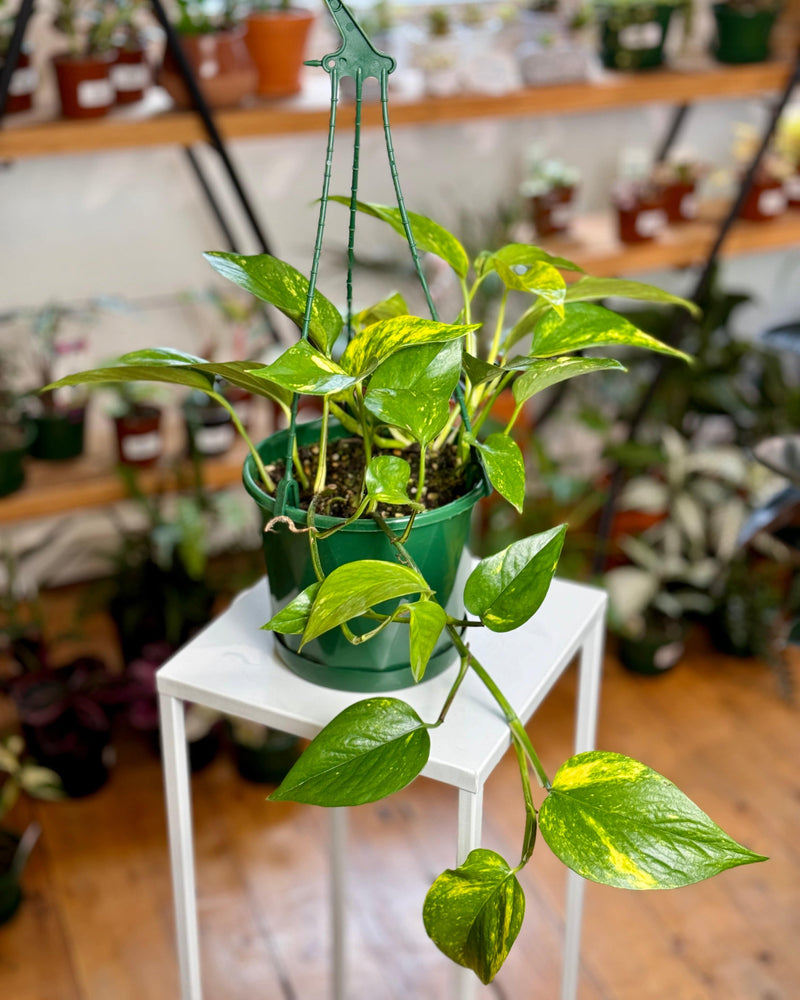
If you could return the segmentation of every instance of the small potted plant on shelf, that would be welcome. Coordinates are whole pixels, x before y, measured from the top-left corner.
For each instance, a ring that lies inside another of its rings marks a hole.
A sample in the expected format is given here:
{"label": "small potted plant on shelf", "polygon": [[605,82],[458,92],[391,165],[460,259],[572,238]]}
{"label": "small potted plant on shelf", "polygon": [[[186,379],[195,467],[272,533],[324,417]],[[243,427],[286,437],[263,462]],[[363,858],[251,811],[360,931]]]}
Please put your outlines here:
{"label": "small potted plant on shelf", "polygon": [[672,225],[692,221],[698,217],[697,184],[705,172],[701,166],[688,160],[672,160],[656,165],[653,171],[653,181],[662,189],[664,208],[668,223]]}
{"label": "small potted plant on shelf", "polygon": [[118,457],[123,464],[143,467],[155,464],[163,454],[162,410],[154,396],[152,388],[121,384],[114,387],[116,398],[113,411]]}
{"label": "small potted plant on shelf", "polygon": [[[189,394],[183,404],[183,409],[190,457],[207,458],[219,456],[230,450],[236,438],[236,429],[229,409],[198,389]],[[225,390],[222,385],[218,384],[219,391],[224,394]]]}
{"label": "small potted plant on shelf", "polygon": [[784,185],[788,204],[792,207],[800,207],[800,113],[796,110],[784,112],[779,121],[775,144],[777,153],[787,165],[787,174]]}
{"label": "small potted plant on shelf", "polygon": [[712,5],[716,27],[716,34],[711,47],[712,54],[720,62],[730,64],[742,64],[766,61],[770,53],[770,37],[781,7],[779,0],[726,0]]}
{"label": "small potted plant on shelf", "polygon": [[708,620],[716,608],[716,596],[723,587],[736,553],[738,536],[750,509],[750,500],[758,475],[737,446],[719,446],[695,451],[674,429],[666,428],[662,436],[666,457],[662,475],[633,477],[620,498],[620,509],[632,508],[657,517],[640,535],[623,537],[618,544],[631,563],[611,569],[604,578],[611,598],[612,619],[619,634],[619,656],[625,666],[642,673],[658,673],[675,665],[682,654],[687,615]]}
{"label": "small potted plant on shelf", "polygon": [[[783,214],[788,206],[786,182],[792,173],[792,165],[777,149],[768,151],[763,157],[740,211],[740,217],[752,222],[767,222]],[[733,156],[738,166],[737,173],[739,177],[744,175],[745,166],[752,158],[759,140],[754,128],[748,124],[738,123],[735,127],[735,135],[733,145]]]}
{"label": "small potted plant on shelf", "polygon": [[238,772],[247,781],[259,784],[279,784],[297,760],[300,752],[300,742],[296,736],[239,718],[232,717],[227,720],[229,736],[233,747],[234,758]]}
{"label": "small potted plant on shelf", "polygon": [[257,93],[261,96],[271,98],[291,96],[301,91],[301,76],[309,34],[315,18],[313,11],[300,7],[295,7],[291,0],[257,0],[252,5],[247,18],[246,43],[258,71]]}
{"label": "small potted plant on shelf", "polygon": [[617,213],[618,233],[621,242],[629,244],[639,244],[652,241],[663,233],[667,224],[667,215],[663,188],[651,178],[622,180],[615,185],[612,195],[612,200]]}
{"label": "small potted plant on shelf", "polygon": [[23,485],[25,476],[24,460],[32,442],[35,431],[32,425],[24,421],[19,399],[9,383],[10,365],[6,353],[0,353],[0,497],[10,494]]}
{"label": "small potted plant on shelf", "polygon": [[[205,99],[211,108],[235,106],[256,92],[257,73],[245,41],[245,29],[241,22],[241,12],[238,0],[227,0],[220,6],[205,0],[177,0],[179,16],[174,26],[179,37],[182,50],[193,71]],[[158,81],[168,92],[179,109],[191,107],[191,97],[172,53],[167,48]]]}
{"label": "small potted plant on shelf", "polygon": [[111,80],[114,88],[116,105],[125,105],[142,100],[152,81],[152,72],[147,59],[147,53],[143,33],[138,24],[139,13],[144,9],[144,0],[115,0],[117,11],[117,18],[113,33],[115,52],[115,59],[110,71]]}
{"label": "small potted plant on shelf", "polygon": [[[19,54],[16,67],[9,82],[5,113],[12,114],[28,111],[33,107],[33,99],[39,80],[39,74],[32,62],[30,45],[25,44]],[[6,12],[7,3],[1,2],[0,7],[0,70],[3,66],[14,26],[15,14]]]}
{"label": "small potted plant on shelf", "polygon": [[107,0],[91,3],[81,0],[58,0],[53,26],[66,38],[67,49],[53,57],[63,116],[70,118],[91,118],[105,116],[114,104],[115,95],[110,73],[116,56],[113,37],[117,21],[116,7]]}
{"label": "small potted plant on shelf", "polygon": [[594,7],[600,30],[601,58],[605,68],[627,71],[637,71],[660,67],[664,61],[664,44],[674,11],[684,4],[671,0],[656,2],[652,0],[595,0]]}
{"label": "small potted plant on shelf", "polygon": [[[58,776],[53,772],[34,763],[25,756],[25,741],[20,735],[10,734],[0,741],[0,823],[11,812],[23,791],[34,798],[53,801],[61,798],[63,794]],[[22,899],[20,880],[29,856],[40,834],[40,826],[32,822],[21,836],[0,824],[0,926],[14,917]]]}
{"label": "small potted plant on shelf", "polygon": [[556,159],[541,159],[536,157],[530,165],[528,175],[521,185],[520,192],[527,201],[530,209],[530,217],[535,227],[537,235],[542,238],[567,232],[572,218],[575,193],[579,179],[579,173],[576,168],[571,167]]}
{"label": "small potted plant on shelf", "polygon": [[[30,451],[33,456],[40,459],[58,461],[76,458],[83,453],[86,410],[86,392],[58,391],[28,395],[26,404],[35,429],[35,435]],[[60,305],[48,305],[29,316],[20,314],[25,319],[29,320],[34,349],[33,366],[38,386],[50,384],[60,371],[74,367],[75,358],[84,353],[87,347],[85,337],[77,333],[72,336],[64,336],[64,325],[69,319],[83,324],[94,320],[94,309],[76,309]]]}

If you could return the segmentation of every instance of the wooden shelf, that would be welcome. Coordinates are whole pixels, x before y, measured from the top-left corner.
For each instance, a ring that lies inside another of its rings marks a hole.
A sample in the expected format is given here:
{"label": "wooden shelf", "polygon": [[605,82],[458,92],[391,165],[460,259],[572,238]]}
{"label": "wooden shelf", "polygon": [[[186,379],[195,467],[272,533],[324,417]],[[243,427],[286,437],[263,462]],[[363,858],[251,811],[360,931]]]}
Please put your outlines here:
{"label": "wooden shelf", "polygon": [[[85,454],[78,459],[62,462],[26,459],[26,484],[18,491],[0,499],[0,526],[26,520],[32,520],[111,505],[130,498],[125,483],[116,470],[116,446],[110,420],[90,407]],[[194,470],[185,453],[182,418],[177,411],[168,407],[164,414],[165,458],[158,466],[137,470],[138,487],[147,495],[187,491],[192,489]],[[243,463],[247,453],[245,443],[237,438],[235,444],[222,456],[205,459],[201,464],[203,485],[209,490],[214,491],[240,485]],[[261,408],[256,408],[253,438],[259,440],[268,434],[267,418]]]}
{"label": "wooden shelf", "polygon": [[[446,98],[404,99],[402,93],[391,98],[392,125],[443,124],[488,117],[505,118],[572,114],[622,108],[660,102],[675,104],[703,100],[743,98],[781,89],[791,69],[788,63],[780,61],[726,68],[715,64],[689,71],[665,70],[636,74],[608,74],[598,81],[570,83],[530,88],[495,97],[465,94]],[[82,121],[52,120],[44,122],[9,121],[0,132],[0,160],[173,144],[189,145],[206,139],[199,117],[193,112],[169,112],[152,115],[135,111],[98,120]],[[216,122],[226,140],[324,131],[328,121],[327,77],[310,86],[298,99],[217,112]],[[375,127],[381,125],[381,109],[378,103],[364,103],[364,126]],[[353,121],[354,105],[340,102],[339,121],[345,126]]]}
{"label": "wooden shelf", "polygon": [[[723,211],[720,205],[704,208],[701,220],[683,225],[670,227],[663,235],[651,242],[631,245],[621,243],[617,237],[615,217],[607,213],[576,218],[570,237],[542,240],[541,244],[550,251],[571,259],[591,274],[600,277],[620,276],[662,269],[689,267],[704,262],[717,235],[719,221]],[[800,244],[800,210],[791,210],[768,222],[758,223],[737,221],[723,247],[725,256],[765,252]]]}

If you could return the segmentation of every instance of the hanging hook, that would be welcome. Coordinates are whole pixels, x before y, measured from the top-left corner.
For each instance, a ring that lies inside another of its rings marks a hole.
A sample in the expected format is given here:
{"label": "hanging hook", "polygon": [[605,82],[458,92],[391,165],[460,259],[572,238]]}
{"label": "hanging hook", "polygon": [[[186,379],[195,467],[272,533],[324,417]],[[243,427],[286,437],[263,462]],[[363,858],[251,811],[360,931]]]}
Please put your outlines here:
{"label": "hanging hook", "polygon": [[342,37],[342,44],[338,50],[325,56],[320,60],[309,61],[305,65],[320,66],[329,74],[337,68],[339,78],[349,76],[356,79],[359,72],[362,80],[372,77],[382,80],[383,75],[393,72],[396,66],[396,60],[387,54],[379,52],[373,45],[345,4],[339,0],[325,0],[326,5]]}

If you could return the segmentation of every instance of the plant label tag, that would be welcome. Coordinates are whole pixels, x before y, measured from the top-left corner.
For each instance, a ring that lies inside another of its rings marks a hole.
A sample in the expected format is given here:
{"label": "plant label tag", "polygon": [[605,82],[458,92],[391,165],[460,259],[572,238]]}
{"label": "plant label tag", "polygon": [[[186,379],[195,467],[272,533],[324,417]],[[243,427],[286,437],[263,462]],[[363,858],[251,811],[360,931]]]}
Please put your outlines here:
{"label": "plant label tag", "polygon": [[684,648],[683,642],[676,641],[660,647],[654,655],[653,662],[655,667],[659,670],[667,670],[674,666],[679,660],[683,654]]}
{"label": "plant label tag", "polygon": [[78,105],[83,108],[97,108],[112,105],[114,98],[113,88],[109,78],[92,80],[83,80],[77,85],[76,96]]}
{"label": "plant label tag", "polygon": [[568,204],[556,204],[551,209],[551,223],[554,227],[561,228],[567,228],[572,218],[572,206]]}
{"label": "plant label tag", "polygon": [[235,434],[235,429],[231,423],[219,424],[221,425],[197,428],[194,432],[194,442],[196,450],[201,454],[214,455],[226,452],[233,442]]}
{"label": "plant label tag", "polygon": [[789,201],[794,202],[800,201],[800,174],[795,174],[786,179],[784,186],[784,190]]}
{"label": "plant label tag", "polygon": [[680,214],[683,219],[696,219],[698,212],[698,201],[695,194],[692,192],[684,195],[681,199],[679,210]]}
{"label": "plant label tag", "polygon": [[660,209],[652,209],[639,212],[636,218],[635,227],[637,234],[643,237],[652,237],[660,233],[666,225],[666,215],[664,211]]}
{"label": "plant label tag", "polygon": [[202,79],[209,79],[215,77],[219,74],[219,64],[216,59],[206,58],[200,64],[198,68],[198,76]]}
{"label": "plant label tag", "polygon": [[16,70],[10,80],[8,92],[10,96],[28,96],[33,94],[36,88],[38,81],[38,75],[35,67],[24,67]]}
{"label": "plant label tag", "polygon": [[619,31],[618,38],[620,46],[629,50],[638,51],[653,49],[657,48],[661,42],[662,36],[661,26],[656,22],[648,22],[643,24],[628,25]]}
{"label": "plant label tag", "polygon": [[124,460],[135,462],[147,461],[158,456],[162,449],[161,434],[157,431],[150,431],[140,434],[130,434],[122,438],[120,445],[121,455]]}
{"label": "plant label tag", "polygon": [[149,67],[144,63],[137,64],[118,64],[111,69],[111,77],[115,90],[122,93],[133,92],[145,89],[150,84]]}
{"label": "plant label tag", "polygon": [[760,193],[758,200],[758,209],[761,215],[772,217],[781,214],[786,208],[786,195],[783,188],[766,189]]}

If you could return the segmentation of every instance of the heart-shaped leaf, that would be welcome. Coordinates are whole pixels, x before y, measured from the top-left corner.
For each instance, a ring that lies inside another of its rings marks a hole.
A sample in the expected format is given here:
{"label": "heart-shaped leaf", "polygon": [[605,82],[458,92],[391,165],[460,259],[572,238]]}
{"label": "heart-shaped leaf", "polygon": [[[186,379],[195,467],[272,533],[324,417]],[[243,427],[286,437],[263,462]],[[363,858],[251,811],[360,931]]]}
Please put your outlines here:
{"label": "heart-shaped leaf", "polygon": [[251,375],[257,379],[265,379],[293,392],[322,396],[333,395],[351,388],[361,380],[357,377],[351,376],[336,363],[305,341],[301,340],[289,348],[272,364],[250,371]]}
{"label": "heart-shaped leaf", "polygon": [[566,865],[585,878],[611,886],[638,889],[674,888],[706,879],[726,869],[767,859],[735,842],[669,780],[641,763],[619,754],[593,751],[572,757],[557,771],[551,791],[539,810],[540,832],[552,850]]}
{"label": "heart-shaped leaf", "polygon": [[[234,253],[208,252],[203,256],[217,272],[262,300],[273,305],[302,329],[309,289],[309,280],[292,266],[268,254],[246,256]],[[320,350],[329,355],[342,329],[343,323],[341,315],[334,305],[320,292],[316,289],[310,317],[309,335]]]}
{"label": "heart-shaped leaf", "polygon": [[400,391],[391,389],[380,389],[369,392],[365,398],[365,406],[379,421],[404,431],[413,437],[424,448],[440,433],[447,423],[450,413],[449,400],[435,399],[431,400],[426,394],[417,390]]}
{"label": "heart-shaped leaf", "polygon": [[352,375],[365,376],[373,372],[378,365],[397,352],[421,344],[443,343],[461,338],[478,329],[480,324],[474,325],[447,324],[408,315],[404,315],[375,323],[355,334],[341,357],[342,368]]}
{"label": "heart-shaped leaf", "polygon": [[701,311],[695,303],[651,285],[626,279],[586,276],[567,287],[566,302],[583,302],[612,297],[616,297],[683,307],[696,317],[701,315]]}
{"label": "heart-shaped leaf", "polygon": [[523,403],[541,391],[563,381],[582,375],[604,370],[626,371],[623,365],[612,359],[573,357],[561,357],[557,358],[530,359],[526,371],[515,380],[513,387],[514,400],[518,405]]}
{"label": "heart-shaped leaf", "polygon": [[315,582],[299,594],[288,604],[265,624],[261,629],[284,634],[302,634],[306,628],[313,604],[321,585],[321,582]]}
{"label": "heart-shaped leaf", "polygon": [[409,463],[399,456],[378,455],[373,457],[367,468],[365,476],[365,486],[368,497],[372,500],[394,505],[405,505],[420,510],[422,506],[408,497],[407,492],[411,471]]}
{"label": "heart-shaped leaf", "polygon": [[506,434],[498,432],[491,435],[483,442],[478,442],[473,438],[469,439],[482,455],[486,472],[493,487],[521,513],[525,497],[525,467],[523,455],[517,443]]}
{"label": "heart-shaped leaf", "polygon": [[525,911],[524,893],[514,872],[500,855],[486,849],[475,849],[458,869],[447,869],[434,882],[426,897],[423,909],[425,930],[440,950],[454,962],[475,972],[484,984],[490,983],[502,966],[521,928]]}
{"label": "heart-shaped leaf", "polygon": [[603,307],[588,303],[576,302],[565,305],[563,318],[550,310],[536,324],[530,354],[539,357],[548,357],[578,350],[615,345],[623,345],[643,348],[690,361],[689,356],[643,332],[626,319]]}
{"label": "heart-shaped leaf", "polygon": [[406,301],[400,293],[395,292],[389,297],[363,310],[353,317],[353,325],[355,329],[361,329],[379,321],[409,314],[409,310]]}
{"label": "heart-shaped leaf", "polygon": [[436,601],[421,601],[407,606],[410,618],[409,631],[410,662],[414,679],[418,682],[423,678],[425,670],[447,620],[446,613]]}
{"label": "heart-shaped leaf", "polygon": [[468,579],[464,591],[464,599],[467,610],[479,616],[486,627],[495,632],[511,631],[524,623],[538,610],[547,594],[562,548],[567,526],[562,525],[516,542],[504,550],[479,562]]}
{"label": "heart-shaped leaf", "polygon": [[303,637],[303,644],[334,628],[351,620],[383,602],[412,594],[430,593],[430,589],[420,574],[403,565],[376,560],[360,560],[339,566],[324,579],[317,594]]}
{"label": "heart-shaped leaf", "polygon": [[507,267],[515,266],[530,267],[537,263],[546,263],[561,270],[576,272],[583,272],[583,268],[571,261],[561,256],[553,255],[538,247],[529,244],[513,243],[505,246],[496,251],[483,251],[475,261],[476,274],[480,275],[485,272],[487,266],[486,261],[490,258],[501,260]]}
{"label": "heart-shaped leaf", "polygon": [[463,367],[473,386],[481,384],[501,377],[505,374],[507,370],[500,366],[488,363],[482,359],[475,357],[464,351],[463,356]]}
{"label": "heart-shaped leaf", "polygon": [[[459,277],[466,278],[469,270],[469,261],[465,250],[457,238],[439,224],[424,216],[409,211],[408,218],[416,245],[421,251],[433,253],[450,265]],[[388,223],[395,231],[405,238],[406,234],[399,208],[358,201],[357,206],[359,211]],[[332,196],[330,200],[349,206],[351,200],[349,196]]]}
{"label": "heart-shaped leaf", "polygon": [[429,758],[430,742],[428,730],[415,711],[406,703],[395,698],[377,697],[355,703],[336,716],[314,739],[286,776],[277,790],[269,796],[270,800],[285,800],[331,807],[354,806],[378,800],[403,788],[419,774]]}
{"label": "heart-shaped leaf", "polygon": [[482,255],[476,262],[476,269],[480,275],[495,271],[507,289],[531,293],[537,295],[549,303],[558,311],[562,311],[566,293],[566,283],[559,270],[550,262],[535,258],[528,252],[537,249],[518,244],[512,244],[496,252]]}

